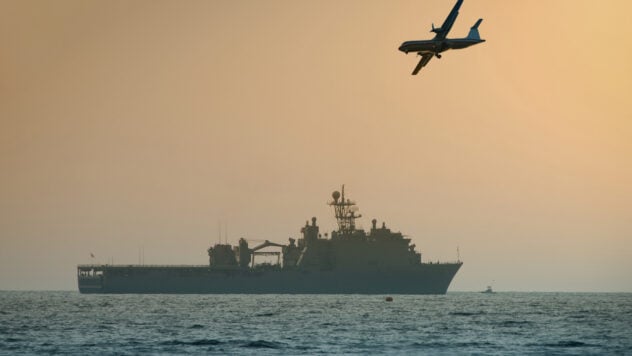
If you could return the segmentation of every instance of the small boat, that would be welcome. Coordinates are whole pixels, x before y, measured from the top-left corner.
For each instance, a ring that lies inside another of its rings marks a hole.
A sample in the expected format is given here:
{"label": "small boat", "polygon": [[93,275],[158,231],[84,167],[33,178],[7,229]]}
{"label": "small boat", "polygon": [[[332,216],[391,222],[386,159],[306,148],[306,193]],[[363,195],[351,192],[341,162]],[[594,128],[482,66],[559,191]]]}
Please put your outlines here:
{"label": "small boat", "polygon": [[490,294],[495,293],[492,289],[492,287],[491,286],[487,286],[486,290],[485,290],[480,293],[485,293]]}

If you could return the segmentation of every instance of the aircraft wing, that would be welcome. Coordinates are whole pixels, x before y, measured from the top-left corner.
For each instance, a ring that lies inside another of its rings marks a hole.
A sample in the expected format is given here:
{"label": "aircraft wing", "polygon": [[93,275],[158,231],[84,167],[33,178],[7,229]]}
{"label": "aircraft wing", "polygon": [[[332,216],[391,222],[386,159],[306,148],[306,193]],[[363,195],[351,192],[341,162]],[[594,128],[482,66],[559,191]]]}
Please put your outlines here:
{"label": "aircraft wing", "polygon": [[442,40],[446,38],[454,23],[459,13],[459,10],[464,0],[458,0],[454,6],[450,13],[440,28],[440,31],[437,31],[436,39]]}
{"label": "aircraft wing", "polygon": [[435,54],[431,52],[427,52],[422,54],[422,57],[412,73],[412,75],[417,75],[418,72],[431,60],[434,55]]}

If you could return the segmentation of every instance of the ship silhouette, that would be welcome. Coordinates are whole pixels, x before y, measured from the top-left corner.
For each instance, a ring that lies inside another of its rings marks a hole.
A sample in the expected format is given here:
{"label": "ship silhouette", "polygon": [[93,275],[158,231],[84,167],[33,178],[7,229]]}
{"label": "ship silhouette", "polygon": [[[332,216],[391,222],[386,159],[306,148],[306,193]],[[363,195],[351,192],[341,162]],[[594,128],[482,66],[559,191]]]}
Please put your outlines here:
{"label": "ship silhouette", "polygon": [[[446,263],[422,262],[422,256],[408,238],[398,232],[394,232],[383,223],[379,226],[374,218],[369,232],[356,228],[355,220],[360,217],[356,204],[345,196],[343,184],[341,191],[335,191],[329,204],[334,208],[338,229],[322,237],[315,216],[300,229],[303,238],[296,239],[290,238],[286,245],[265,241],[252,249],[245,238],[240,239],[237,246],[219,243],[208,249],[209,264],[201,266],[187,265],[81,265],[77,267],[79,292],[84,293],[240,293],[259,294],[263,293],[322,294],[445,294],[454,276],[462,265],[461,261]],[[276,264],[269,263],[255,264],[257,256],[276,256]],[[260,250],[271,247],[280,248],[279,252],[265,252]]]}

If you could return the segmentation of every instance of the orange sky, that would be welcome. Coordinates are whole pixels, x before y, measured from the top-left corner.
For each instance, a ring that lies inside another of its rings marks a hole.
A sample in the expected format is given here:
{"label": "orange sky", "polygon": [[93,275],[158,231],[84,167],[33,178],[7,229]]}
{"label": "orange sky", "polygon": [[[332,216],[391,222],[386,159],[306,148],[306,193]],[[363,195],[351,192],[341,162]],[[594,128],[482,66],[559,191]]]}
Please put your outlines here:
{"label": "orange sky", "polygon": [[485,18],[479,29],[485,43],[433,59],[418,77],[409,76],[418,58],[396,51],[401,41],[431,38],[430,25],[443,22],[454,1],[78,1],[5,1],[0,12],[0,289],[76,289],[75,264],[90,262],[91,251],[99,262],[137,263],[139,247],[144,247],[146,263],[206,264],[208,246],[217,240],[218,220],[228,223],[230,242],[242,237],[286,242],[310,216],[318,216],[322,230],[334,229],[333,213],[325,203],[342,182],[364,216],[359,224],[368,228],[373,217],[411,237],[427,259],[455,260],[457,245],[465,262],[450,290],[480,290],[492,281],[497,290],[580,291],[632,291],[632,60],[631,1],[465,1],[449,37],[462,37],[479,17]]}

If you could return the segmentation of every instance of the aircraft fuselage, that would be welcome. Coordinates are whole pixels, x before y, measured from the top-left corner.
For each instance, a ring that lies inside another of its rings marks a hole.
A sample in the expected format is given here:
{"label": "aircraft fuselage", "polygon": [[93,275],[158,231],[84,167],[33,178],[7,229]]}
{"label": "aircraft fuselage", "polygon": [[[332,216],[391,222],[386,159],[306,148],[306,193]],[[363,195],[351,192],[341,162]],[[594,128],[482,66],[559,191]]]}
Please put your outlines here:
{"label": "aircraft fuselage", "polygon": [[478,39],[462,38],[460,39],[430,40],[419,40],[403,42],[399,48],[399,50],[405,53],[414,52],[420,53],[431,52],[437,54],[452,49],[462,49],[486,41],[482,39]]}

